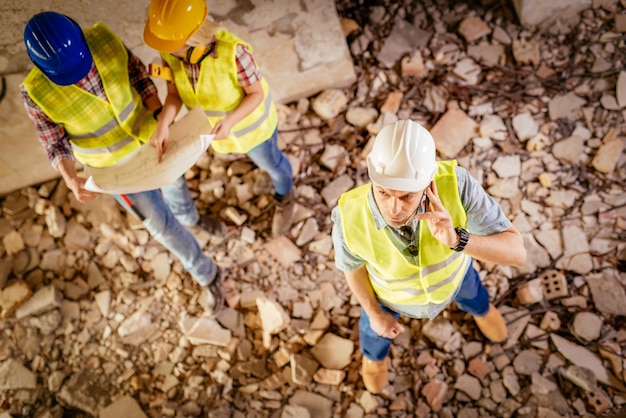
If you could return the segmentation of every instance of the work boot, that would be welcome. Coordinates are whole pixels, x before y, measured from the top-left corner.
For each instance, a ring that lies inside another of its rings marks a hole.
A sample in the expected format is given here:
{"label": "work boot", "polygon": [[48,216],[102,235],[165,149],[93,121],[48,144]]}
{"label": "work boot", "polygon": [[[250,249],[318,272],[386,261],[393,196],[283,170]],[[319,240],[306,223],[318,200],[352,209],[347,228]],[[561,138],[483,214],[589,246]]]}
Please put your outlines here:
{"label": "work boot", "polygon": [[507,331],[506,324],[501,314],[493,304],[490,304],[489,309],[486,315],[479,317],[473,317],[476,323],[483,335],[493,342],[503,342],[507,337]]}
{"label": "work boot", "polygon": [[210,234],[215,236],[219,236],[223,237],[227,231],[226,224],[211,214],[204,214],[200,216],[196,226],[204,230]]}
{"label": "work boot", "polygon": [[219,269],[214,279],[210,284],[203,286],[201,291],[202,293],[199,298],[199,302],[202,306],[207,316],[214,316],[222,310],[224,306],[224,298],[222,290],[222,275]]}
{"label": "work boot", "polygon": [[373,394],[379,393],[385,386],[388,380],[388,357],[380,361],[374,361],[362,356],[362,366],[361,373],[364,384],[367,390]]}
{"label": "work boot", "polygon": [[275,237],[285,235],[289,232],[293,223],[293,219],[295,214],[295,200],[293,196],[293,192],[291,192],[285,196],[274,195],[274,198],[276,202],[275,210],[272,221],[272,236]]}

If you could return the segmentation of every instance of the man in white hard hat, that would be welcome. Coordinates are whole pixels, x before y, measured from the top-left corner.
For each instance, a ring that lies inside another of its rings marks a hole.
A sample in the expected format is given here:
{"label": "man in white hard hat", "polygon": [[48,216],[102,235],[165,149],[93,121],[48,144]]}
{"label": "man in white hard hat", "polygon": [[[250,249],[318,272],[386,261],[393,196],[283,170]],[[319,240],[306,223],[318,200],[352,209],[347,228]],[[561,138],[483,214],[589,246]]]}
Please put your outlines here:
{"label": "man in white hard hat", "polygon": [[482,334],[494,343],[504,341],[507,335],[506,324],[495,306],[490,303],[488,294],[472,264],[472,259],[497,264],[521,266],[526,262],[526,252],[521,234],[509,221],[499,206],[469,174],[454,161],[436,161],[434,140],[426,128],[411,120],[401,120],[383,128],[377,136],[367,160],[368,172],[371,182],[344,193],[332,213],[335,262],[338,269],[344,272],[348,285],[362,307],[359,326],[361,351],[363,355],[361,372],[365,386],[371,393],[379,393],[387,383],[388,365],[387,355],[392,342],[404,329],[398,319],[401,314],[413,318],[434,318],[454,300],[461,310],[472,315]]}

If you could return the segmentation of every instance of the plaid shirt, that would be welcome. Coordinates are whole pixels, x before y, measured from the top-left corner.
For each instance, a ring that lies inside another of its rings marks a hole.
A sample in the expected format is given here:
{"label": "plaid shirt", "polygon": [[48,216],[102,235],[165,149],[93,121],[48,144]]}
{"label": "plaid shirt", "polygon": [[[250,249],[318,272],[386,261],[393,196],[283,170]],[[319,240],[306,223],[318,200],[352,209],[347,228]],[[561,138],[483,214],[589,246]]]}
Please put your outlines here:
{"label": "plaid shirt", "polygon": [[[57,123],[47,116],[43,110],[36,104],[28,94],[25,88],[21,85],[21,93],[24,105],[30,119],[34,122],[40,142],[46,152],[51,165],[56,169],[59,162],[63,160],[74,160],[68,134],[66,132],[62,124]],[[157,95],[157,89],[140,59],[127,49],[129,58],[128,68],[130,83],[141,96],[144,103],[151,97]],[[99,75],[94,64],[86,76],[76,83],[78,87],[108,101]]]}
{"label": "plaid shirt", "polygon": [[[247,87],[261,80],[262,77],[259,69],[249,49],[244,44],[237,44],[236,49],[236,62],[238,70],[238,81],[241,87]],[[187,75],[194,89],[195,90],[200,71],[201,63],[191,64],[184,62]],[[217,58],[217,52],[215,47],[216,39],[215,36],[208,47],[212,51],[209,56],[216,59]]]}

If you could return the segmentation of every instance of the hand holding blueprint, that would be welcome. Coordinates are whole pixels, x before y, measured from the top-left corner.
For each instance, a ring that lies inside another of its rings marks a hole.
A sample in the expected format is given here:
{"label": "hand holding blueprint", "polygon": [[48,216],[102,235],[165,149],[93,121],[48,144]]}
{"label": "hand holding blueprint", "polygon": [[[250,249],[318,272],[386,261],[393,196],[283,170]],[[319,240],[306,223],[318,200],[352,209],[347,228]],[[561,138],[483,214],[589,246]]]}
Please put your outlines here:
{"label": "hand holding blueprint", "polygon": [[119,194],[125,194],[157,189],[173,182],[195,164],[198,159],[207,149],[214,136],[209,134],[211,127],[204,113],[200,107],[196,107],[176,122],[170,128],[170,137],[162,161],[158,162],[156,149],[148,143],[144,144],[131,158],[111,167],[101,168],[85,167],[85,172],[89,177],[84,187],[88,190],[102,193]]}

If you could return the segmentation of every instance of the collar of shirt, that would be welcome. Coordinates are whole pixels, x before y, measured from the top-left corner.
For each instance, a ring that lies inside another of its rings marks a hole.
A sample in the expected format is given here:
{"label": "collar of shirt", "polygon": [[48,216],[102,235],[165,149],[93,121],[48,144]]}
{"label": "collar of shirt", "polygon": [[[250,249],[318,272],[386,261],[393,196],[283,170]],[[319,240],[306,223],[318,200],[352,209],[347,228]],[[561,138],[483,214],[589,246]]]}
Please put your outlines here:
{"label": "collar of shirt", "polygon": [[[368,202],[373,215],[376,226],[378,230],[388,226],[390,228],[392,228],[385,220],[374,198],[373,191],[373,185],[372,183],[368,192]],[[424,194],[420,203],[418,209],[416,213],[422,213],[424,210],[424,204],[426,195]],[[413,226],[414,230],[418,221],[414,219]]]}

